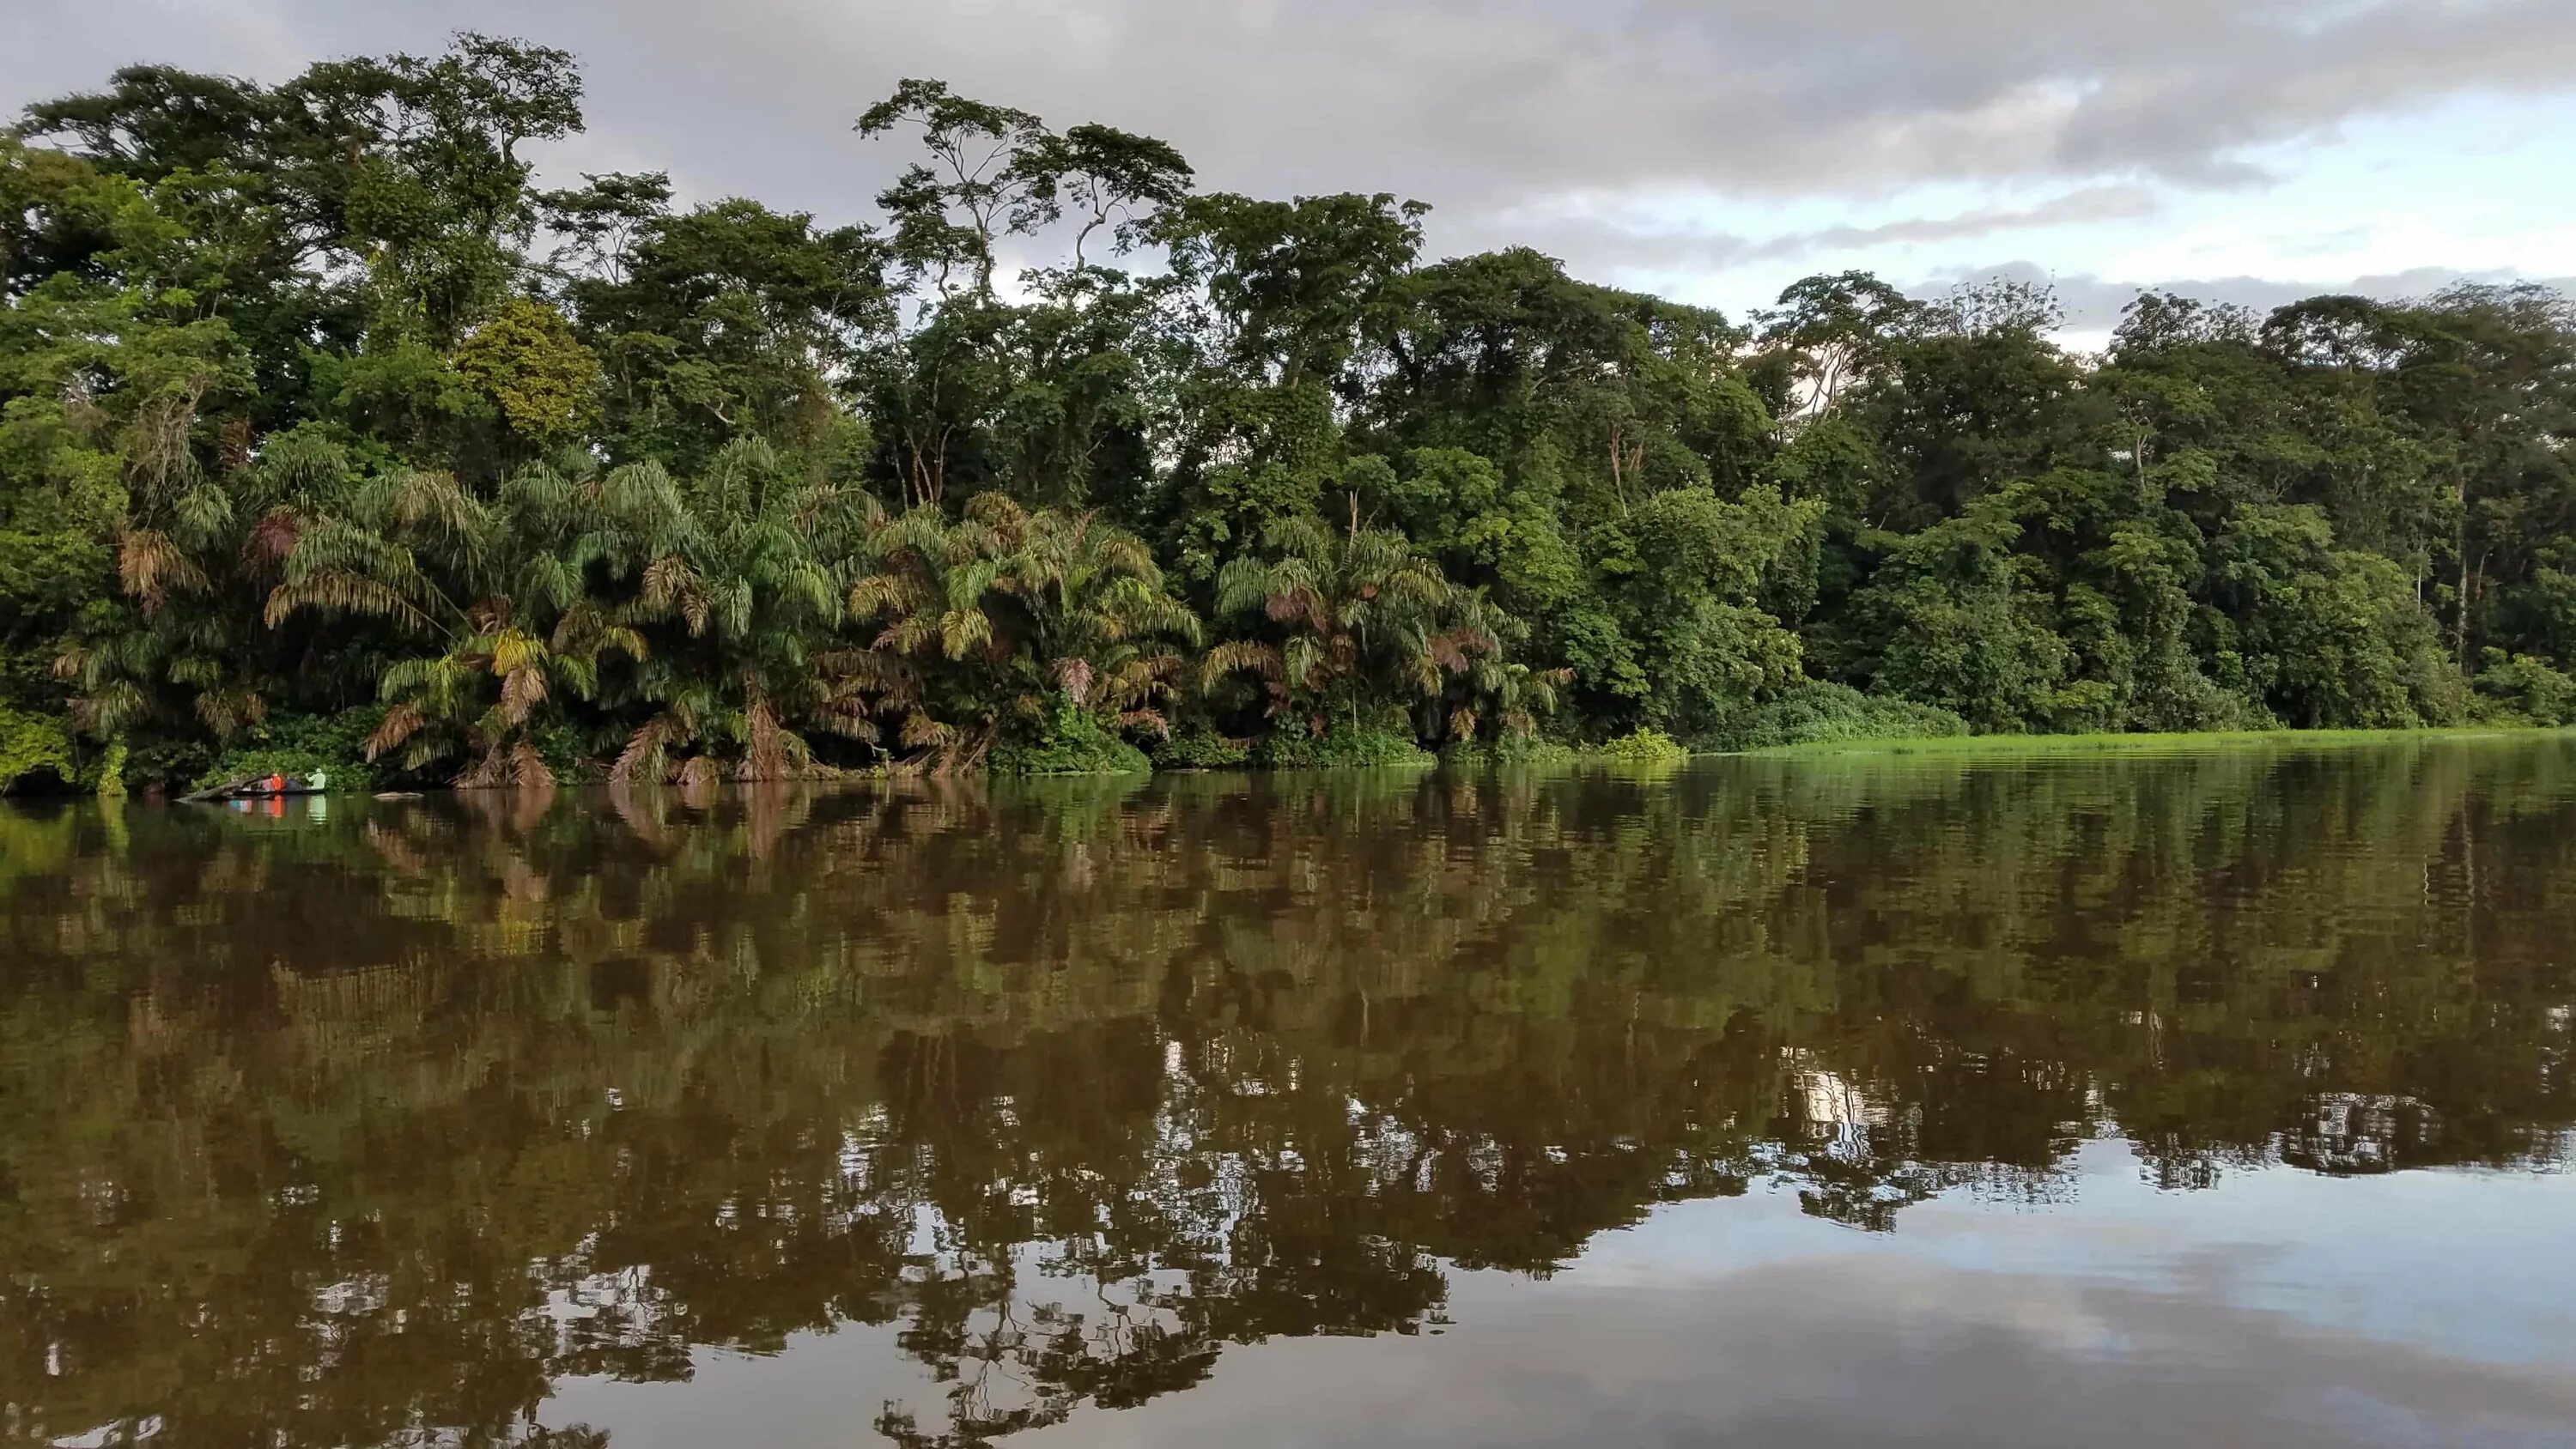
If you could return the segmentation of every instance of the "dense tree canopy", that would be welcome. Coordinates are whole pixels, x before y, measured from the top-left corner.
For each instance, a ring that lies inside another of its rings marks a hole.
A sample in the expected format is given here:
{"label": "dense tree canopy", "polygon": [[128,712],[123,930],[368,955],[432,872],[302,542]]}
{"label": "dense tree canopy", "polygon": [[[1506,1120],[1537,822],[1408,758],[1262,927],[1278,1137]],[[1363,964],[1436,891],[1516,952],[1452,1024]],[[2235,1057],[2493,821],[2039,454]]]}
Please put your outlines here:
{"label": "dense tree canopy", "polygon": [[833,224],[740,198],[682,207],[657,173],[541,189],[527,152],[581,126],[581,77],[563,52],[464,34],[444,54],[331,61],[275,86],[148,65],[30,110],[0,142],[0,780],[184,780],[245,761],[325,760],[418,779],[504,780],[589,772],[765,776],[819,767],[922,766],[1367,758],[1658,730],[1714,746],[1800,729],[2122,730],[2563,721],[2576,714],[2576,311],[2543,288],[2462,286],[2407,304],[2324,296],[2262,316],[2173,296],[2141,296],[2101,355],[2070,353],[2045,294],[1997,285],[1926,303],[1861,273],[1808,279],[1751,320],[1578,281],[1532,250],[1425,258],[1418,202],[1358,194],[1277,200],[1201,192],[1171,146],[907,82],[854,120],[860,134],[915,151],[870,220]]}

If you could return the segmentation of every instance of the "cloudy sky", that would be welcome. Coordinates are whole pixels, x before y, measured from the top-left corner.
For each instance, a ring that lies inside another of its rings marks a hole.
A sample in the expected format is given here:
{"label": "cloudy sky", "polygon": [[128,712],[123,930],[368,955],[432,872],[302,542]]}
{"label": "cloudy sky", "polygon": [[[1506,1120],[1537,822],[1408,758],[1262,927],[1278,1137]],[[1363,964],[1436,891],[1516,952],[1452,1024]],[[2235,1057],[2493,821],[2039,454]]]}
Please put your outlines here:
{"label": "cloudy sky", "polygon": [[1304,0],[4,0],[0,108],[98,82],[114,65],[144,58],[274,80],[319,57],[436,48],[450,29],[476,28],[572,49],[588,74],[591,133],[545,157],[550,173],[665,168],[693,199],[740,192],[837,220],[864,217],[896,154],[849,134],[851,119],[905,75],[941,76],[965,93],[1034,110],[1056,125],[1098,120],[1173,141],[1212,187],[1270,193],[1385,189],[1431,202],[1435,251],[1535,243],[1586,276],[1746,311],[1805,273],[1861,267],[1925,290],[1996,270],[2055,280],[2080,331],[2104,326],[2138,284],[2168,285],[2263,305],[2321,289],[2417,294],[2459,275],[2568,279],[2576,262],[2576,0]]}

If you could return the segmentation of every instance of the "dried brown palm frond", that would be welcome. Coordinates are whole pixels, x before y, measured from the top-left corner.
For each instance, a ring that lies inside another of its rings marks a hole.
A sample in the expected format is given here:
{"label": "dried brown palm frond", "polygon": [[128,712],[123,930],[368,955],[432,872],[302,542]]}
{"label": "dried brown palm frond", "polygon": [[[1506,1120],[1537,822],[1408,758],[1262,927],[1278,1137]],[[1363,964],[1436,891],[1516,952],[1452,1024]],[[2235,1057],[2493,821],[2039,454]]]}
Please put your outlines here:
{"label": "dried brown palm frond", "polygon": [[79,681],[92,685],[96,683],[97,671],[103,659],[103,652],[83,644],[71,643],[60,649],[50,664],[50,672],[55,679],[67,681]]}
{"label": "dried brown palm frond", "polygon": [[1168,738],[1172,731],[1167,717],[1159,710],[1149,706],[1121,711],[1116,717],[1119,728],[1129,730],[1140,729],[1149,731],[1159,737]]}
{"label": "dried brown palm frond", "polygon": [[235,417],[225,420],[218,430],[216,444],[216,457],[219,468],[228,473],[238,472],[249,465],[253,456],[253,430],[249,418]]}
{"label": "dried brown palm frond", "polygon": [[523,738],[512,752],[509,771],[511,783],[525,790],[538,790],[549,789],[555,784],[555,774],[542,758],[533,742]]}
{"label": "dried brown palm frond", "polygon": [[503,744],[495,740],[488,743],[474,762],[453,778],[452,783],[457,789],[474,790],[495,788],[509,782],[510,762]]}
{"label": "dried brown palm frond", "polygon": [[927,601],[928,592],[918,575],[909,571],[870,573],[853,582],[848,594],[847,607],[850,617],[859,622],[869,622],[888,614],[903,616],[918,612]]}
{"label": "dried brown palm frond", "polygon": [[961,512],[965,519],[992,529],[1006,541],[1014,541],[1026,531],[1030,517],[1023,508],[1006,494],[995,492],[982,492],[970,497]]}
{"label": "dried brown palm frond", "polygon": [[659,782],[669,778],[667,750],[681,732],[679,725],[668,714],[657,716],[637,728],[611,768],[610,781],[615,784]]}
{"label": "dried brown palm frond", "polygon": [[147,612],[157,610],[170,592],[196,592],[207,587],[206,575],[166,534],[150,529],[130,529],[121,537],[118,553],[119,582],[126,593],[141,602]]}
{"label": "dried brown palm frond", "polygon": [[1088,707],[1096,672],[1089,660],[1076,656],[1055,660],[1050,671],[1058,684],[1076,707]]}
{"label": "dried brown palm frond", "polygon": [[937,621],[925,614],[917,614],[903,618],[881,630],[872,642],[872,648],[877,651],[889,651],[904,655],[921,653],[925,646],[938,637]]}
{"label": "dried brown palm frond", "polygon": [[190,377],[177,386],[144,401],[133,413],[123,439],[126,479],[147,491],[165,494],[198,472],[190,438],[196,422],[198,406],[212,378]]}
{"label": "dried brown palm frond", "polygon": [[505,722],[512,727],[524,725],[531,711],[547,697],[547,686],[543,672],[532,665],[508,670],[502,677],[499,709]]}
{"label": "dried brown palm frond", "polygon": [[279,508],[271,511],[255,523],[245,538],[242,549],[243,562],[256,574],[268,574],[284,564],[302,538],[304,530],[302,522],[291,509]]}
{"label": "dried brown palm frond", "polygon": [[106,681],[71,701],[70,712],[74,722],[84,730],[95,735],[110,736],[120,733],[148,717],[152,711],[149,698],[135,681],[124,679]]}
{"label": "dried brown palm frond", "polygon": [[391,706],[375,731],[370,734],[365,745],[366,759],[371,762],[403,745],[419,732],[427,722],[421,711],[407,701]]}
{"label": "dried brown palm frond", "polygon": [[952,726],[937,720],[926,713],[916,710],[907,716],[899,734],[900,743],[907,749],[939,748],[944,749],[955,743],[959,732]]}
{"label": "dried brown palm frond", "polygon": [[1285,671],[1285,662],[1280,650],[1272,645],[1257,640],[1232,640],[1211,647],[1202,659],[1201,670],[1203,685],[1212,685],[1226,675],[1239,671],[1250,672],[1267,681],[1281,681]]}
{"label": "dried brown palm frond", "polygon": [[747,686],[748,701],[745,711],[745,752],[734,774],[741,781],[780,781],[796,778],[808,772],[811,762],[810,749],[802,739],[782,725],[772,704],[755,683]]}
{"label": "dried brown palm frond", "polygon": [[856,689],[834,692],[814,707],[814,718],[820,727],[843,737],[874,744],[882,735],[871,715],[867,698]]}
{"label": "dried brown palm frond", "polygon": [[642,602],[657,615],[677,614],[683,619],[693,637],[704,636],[712,610],[705,582],[687,562],[679,557],[666,555],[650,561],[643,573]]}
{"label": "dried brown palm frond", "polygon": [[275,629],[300,608],[331,609],[385,618],[420,632],[442,632],[439,622],[398,590],[378,580],[336,569],[317,569],[302,578],[283,583],[271,592],[264,613],[265,623]]}
{"label": "dried brown palm frond", "polygon": [[814,661],[817,673],[826,686],[828,699],[873,700],[880,711],[912,707],[920,697],[920,678],[913,664],[899,653],[883,649],[838,650],[821,655]]}

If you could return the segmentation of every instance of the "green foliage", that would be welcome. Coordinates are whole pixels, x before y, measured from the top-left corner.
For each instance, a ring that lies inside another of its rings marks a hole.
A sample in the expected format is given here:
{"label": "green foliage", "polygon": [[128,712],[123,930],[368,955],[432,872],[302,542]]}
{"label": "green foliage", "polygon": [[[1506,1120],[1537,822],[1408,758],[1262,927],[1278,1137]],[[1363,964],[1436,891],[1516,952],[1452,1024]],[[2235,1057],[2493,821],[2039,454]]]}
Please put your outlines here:
{"label": "green foliage", "polygon": [[1042,724],[1026,737],[1007,737],[992,749],[990,770],[1002,775],[1056,775],[1139,774],[1151,771],[1153,763],[1142,750],[1122,739],[1099,714],[1058,695]]}
{"label": "green foliage", "polygon": [[2008,732],[2037,728],[2051,722],[2070,660],[2066,642],[2050,627],[2048,599],[2036,586],[2032,561],[2014,550],[2023,533],[2008,493],[1980,500],[1965,513],[1895,542],[1852,611],[1873,642],[1867,676],[1873,687],[1904,699],[1954,712],[1983,730]]}
{"label": "green foliage", "polygon": [[1618,540],[1603,565],[1623,575],[1614,594],[1624,636],[1636,642],[1641,718],[1654,728],[1693,735],[1749,702],[1786,688],[1801,677],[1802,642],[1758,605],[1763,586],[1779,561],[1820,523],[1822,503],[1786,501],[1768,487],[1755,487],[1730,504],[1701,486],[1659,492],[1606,532]]}
{"label": "green foliage", "polygon": [[129,760],[129,749],[121,739],[109,745],[95,768],[95,793],[103,800],[120,799],[128,793],[125,775]]}
{"label": "green foliage", "polygon": [[303,778],[324,771],[333,792],[364,792],[377,789],[393,777],[371,760],[367,741],[382,724],[383,710],[363,706],[333,716],[284,716],[268,718],[246,730],[237,742],[187,785],[197,790],[243,777],[275,774]]}
{"label": "green foliage", "polygon": [[1154,743],[1149,751],[1152,766],[1160,770],[1200,770],[1240,768],[1252,762],[1253,752],[1251,745],[1223,735],[1204,725],[1194,725],[1177,730]]}
{"label": "green foliage", "polygon": [[2508,658],[2499,650],[2489,649],[2486,666],[2475,679],[2480,704],[2489,715],[2509,722],[2554,727],[2576,723],[2576,679],[2531,655],[2517,654]]}
{"label": "green foliage", "polygon": [[1689,758],[1689,750],[1664,732],[1651,728],[1643,728],[1610,740],[1601,745],[1596,752],[1599,758],[1617,765],[1654,769],[1678,766]]}
{"label": "green foliage", "polygon": [[1732,715],[1706,738],[1710,748],[1743,751],[1825,742],[1944,737],[1968,734],[1967,722],[1948,710],[1898,699],[1874,698],[1840,683],[1820,681],[1806,683],[1779,698]]}
{"label": "green foliage", "polygon": [[560,311],[524,297],[509,298],[462,343],[454,359],[457,372],[492,400],[513,429],[528,440],[541,443],[571,434],[582,426],[593,412],[600,371],[597,357],[578,341]]}
{"label": "green foliage", "polygon": [[[1274,524],[1264,533],[1265,556],[1247,555],[1231,561],[1216,581],[1219,614],[1248,628],[1248,636],[1211,647],[1201,666],[1204,688],[1254,686],[1263,712],[1274,720],[1305,721],[1309,738],[1320,741],[1326,730],[1343,731],[1351,749],[1362,750],[1378,729],[1369,717],[1418,706],[1435,711],[1450,680],[1474,674],[1477,660],[1500,653],[1502,632],[1512,626],[1487,601],[1448,580],[1435,563],[1415,553],[1401,532],[1355,527],[1339,533],[1315,518],[1297,518]],[[1440,728],[1461,738],[1474,735],[1472,708],[1463,718],[1453,710]],[[1312,763],[1376,763],[1335,757]],[[1283,741],[1298,733],[1292,724],[1280,732]]]}
{"label": "green foliage", "polygon": [[2408,580],[2393,561],[2373,553],[2336,549],[2322,510],[2307,506],[2272,508],[2240,504],[2214,545],[2218,590],[2229,609],[2249,688],[2283,719],[2307,728],[2399,728],[2455,722],[2464,716],[2467,692],[2455,666],[2443,655],[2434,623],[2416,605]]}
{"label": "green foliage", "polygon": [[1436,762],[1436,757],[1420,748],[1409,733],[1390,729],[1337,727],[1315,736],[1285,730],[1269,736],[1255,752],[1257,762],[1273,768],[1365,768],[1426,766]]}
{"label": "green foliage", "polygon": [[79,774],[70,733],[63,720],[22,712],[0,704],[0,793],[9,792],[23,783],[48,777],[58,785],[70,785]]}

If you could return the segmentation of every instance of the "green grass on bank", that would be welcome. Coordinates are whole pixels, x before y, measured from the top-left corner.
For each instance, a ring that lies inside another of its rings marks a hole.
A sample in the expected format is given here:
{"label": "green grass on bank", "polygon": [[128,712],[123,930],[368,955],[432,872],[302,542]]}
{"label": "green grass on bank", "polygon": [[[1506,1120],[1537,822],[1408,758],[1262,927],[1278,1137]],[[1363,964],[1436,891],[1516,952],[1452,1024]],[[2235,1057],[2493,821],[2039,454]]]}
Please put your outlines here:
{"label": "green grass on bank", "polygon": [[2409,729],[2302,730],[2293,729],[2129,734],[1989,735],[1827,740],[1759,749],[1743,753],[1764,757],[1851,754],[1892,755],[2053,755],[2175,753],[2237,748],[2325,748],[2408,743],[2527,740],[2555,735],[2576,735],[2569,729],[2520,726],[2483,726]]}

